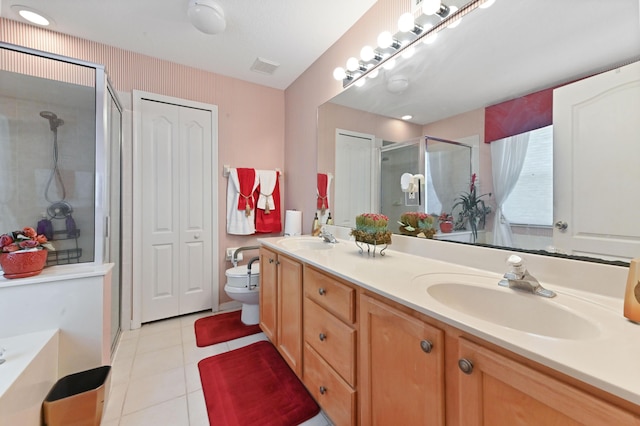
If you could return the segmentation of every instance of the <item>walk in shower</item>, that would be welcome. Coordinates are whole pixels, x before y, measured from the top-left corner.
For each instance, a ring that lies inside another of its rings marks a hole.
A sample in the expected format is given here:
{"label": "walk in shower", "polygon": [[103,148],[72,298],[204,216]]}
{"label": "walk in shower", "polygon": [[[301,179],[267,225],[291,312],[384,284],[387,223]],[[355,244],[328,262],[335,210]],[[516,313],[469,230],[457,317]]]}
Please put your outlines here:
{"label": "walk in shower", "polygon": [[115,263],[112,272],[112,342],[120,327],[120,184],[121,106],[109,83],[103,66],[11,45],[0,43],[0,234],[30,226],[49,238],[56,250],[48,252],[48,266],[82,263]]}
{"label": "walk in shower", "polygon": [[[404,142],[384,144],[380,151],[380,211],[390,218],[398,218],[405,212],[413,211],[438,215],[444,212],[451,213],[456,197],[469,189],[472,165],[472,148],[462,143],[429,136],[425,136]],[[401,189],[401,178],[404,173],[423,176],[419,189],[413,198],[409,197]]]}

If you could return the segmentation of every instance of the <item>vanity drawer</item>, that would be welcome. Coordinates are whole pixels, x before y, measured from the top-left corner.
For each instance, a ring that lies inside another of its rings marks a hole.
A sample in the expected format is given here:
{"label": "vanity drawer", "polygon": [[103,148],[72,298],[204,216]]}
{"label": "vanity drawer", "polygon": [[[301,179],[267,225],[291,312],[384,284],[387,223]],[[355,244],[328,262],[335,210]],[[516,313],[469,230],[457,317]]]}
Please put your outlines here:
{"label": "vanity drawer", "polygon": [[339,375],[351,385],[355,386],[356,372],[355,367],[356,345],[356,331],[325,310],[309,298],[304,298],[304,340],[322,356],[327,363],[333,367]]}
{"label": "vanity drawer", "polygon": [[314,301],[344,321],[353,324],[355,321],[355,290],[351,287],[321,272],[305,266],[304,271],[304,288],[305,296]]}
{"label": "vanity drawer", "polygon": [[341,379],[335,372],[317,353],[309,344],[305,343],[304,354],[303,381],[309,391],[331,420],[336,426],[349,425],[356,425],[356,391]]}

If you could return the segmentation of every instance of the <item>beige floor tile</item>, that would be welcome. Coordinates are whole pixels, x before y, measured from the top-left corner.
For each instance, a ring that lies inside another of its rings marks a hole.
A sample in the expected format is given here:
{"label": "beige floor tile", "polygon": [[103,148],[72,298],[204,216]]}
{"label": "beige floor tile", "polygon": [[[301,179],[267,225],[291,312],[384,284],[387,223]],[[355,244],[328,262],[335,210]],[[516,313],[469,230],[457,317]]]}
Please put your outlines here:
{"label": "beige floor tile", "polygon": [[178,317],[146,324],[143,324],[140,330],[140,337],[151,334],[164,332],[168,330],[175,329],[179,329],[181,327],[180,322],[180,318]]}
{"label": "beige floor tile", "polygon": [[107,404],[105,408],[103,416],[103,420],[110,420],[119,419],[122,413],[122,409],[125,399],[128,386],[128,383],[125,383],[116,385],[112,382],[110,390],[109,389]]}
{"label": "beige floor tile", "polygon": [[216,355],[229,351],[229,347],[226,342],[218,344],[204,347],[200,347],[187,345],[184,346],[184,354],[185,364],[196,363],[203,359],[211,356]]}
{"label": "beige floor tile", "polygon": [[193,392],[202,388],[201,380],[197,363],[190,363],[185,365],[186,389],[187,393]]}
{"label": "beige floor tile", "polygon": [[190,325],[182,327],[182,343],[185,344],[189,344],[195,346],[196,344],[196,338],[195,334],[194,325]]}
{"label": "beige floor tile", "polygon": [[137,349],[138,338],[134,338],[136,339],[132,339],[124,340],[120,341],[115,352],[114,357],[114,362],[121,358],[130,358],[134,357]]}
{"label": "beige floor tile", "polygon": [[163,425],[172,426],[190,426],[188,409],[185,395],[181,397],[169,400],[128,415],[123,416],[120,422],[120,426],[159,426]]}
{"label": "beige floor tile", "polygon": [[314,417],[300,424],[300,426],[331,426],[330,424],[322,413],[321,411],[320,413]]}
{"label": "beige floor tile", "polygon": [[198,391],[192,392],[187,394],[187,399],[190,423],[192,426],[196,424],[209,424],[207,411],[203,393],[202,394],[202,389]]}
{"label": "beige floor tile", "polygon": [[264,341],[268,339],[264,333],[261,332],[256,334],[244,337],[227,342],[230,350],[232,350],[240,348],[259,341]]}
{"label": "beige floor tile", "polygon": [[169,347],[182,344],[181,328],[175,328],[159,333],[143,335],[139,338],[136,352],[136,356],[146,353],[155,351]]}
{"label": "beige floor tile", "polygon": [[154,374],[184,366],[183,350],[182,345],[176,345],[171,347],[158,350],[158,351],[141,354],[138,355],[134,358],[131,370],[131,377],[134,378],[141,377]]}
{"label": "beige floor tile", "polygon": [[205,317],[210,316],[215,314],[210,310],[206,310],[208,311],[204,311],[180,317],[181,328],[182,327],[193,326],[196,320]]}
{"label": "beige floor tile", "polygon": [[112,386],[123,383],[127,383],[130,378],[132,365],[133,365],[134,357],[126,358],[117,357],[112,364],[111,378],[111,382]]}
{"label": "beige floor tile", "polygon": [[133,330],[125,330],[121,332],[120,339],[121,342],[127,340],[133,339],[137,339],[139,337],[141,328]]}
{"label": "beige floor tile", "polygon": [[172,370],[157,374],[134,379],[130,381],[123,409],[123,414],[126,415],[175,398],[186,395],[184,367],[180,367]]}

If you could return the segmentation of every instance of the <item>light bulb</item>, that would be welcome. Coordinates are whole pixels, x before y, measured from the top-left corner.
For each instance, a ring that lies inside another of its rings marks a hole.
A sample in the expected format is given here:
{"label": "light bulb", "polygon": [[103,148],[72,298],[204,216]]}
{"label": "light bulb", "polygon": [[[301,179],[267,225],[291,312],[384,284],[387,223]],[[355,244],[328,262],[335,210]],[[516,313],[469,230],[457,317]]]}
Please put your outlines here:
{"label": "light bulb", "polygon": [[376,68],[367,75],[367,77],[372,79],[376,78],[379,74],[379,70]]}
{"label": "light bulb", "polygon": [[433,15],[440,10],[441,5],[441,1],[439,0],[423,0],[422,5],[422,13],[426,14],[427,15]]}
{"label": "light bulb", "polygon": [[366,80],[367,79],[364,78],[360,79],[354,83],[357,87],[361,87],[365,85]]}
{"label": "light bulb", "polygon": [[370,61],[375,58],[375,53],[372,47],[367,45],[361,49],[360,56],[362,60],[366,62]]}
{"label": "light bulb", "polygon": [[414,29],[415,26],[413,16],[411,13],[408,12],[401,15],[398,21],[398,25],[399,31],[404,32],[408,32]]}
{"label": "light bulb", "polygon": [[[423,43],[425,44],[429,44],[433,43],[436,39],[438,34],[437,32],[433,32],[423,38]],[[426,24],[424,28],[425,32],[429,32],[434,26],[431,24]]]}
{"label": "light bulb", "polygon": [[485,9],[490,7],[494,4],[496,0],[487,0],[478,7],[481,8]]}
{"label": "light bulb", "polygon": [[385,62],[383,66],[385,70],[390,70],[394,68],[396,64],[396,62],[394,58],[392,58]]}
{"label": "light bulb", "polygon": [[380,33],[377,39],[378,46],[383,49],[385,49],[389,47],[393,44],[393,38],[390,32],[389,31],[385,31],[381,33]]}
{"label": "light bulb", "polygon": [[415,50],[414,46],[410,46],[404,50],[403,51],[401,56],[405,59],[409,59],[410,58],[414,55],[415,51]]}
{"label": "light bulb", "polygon": [[360,67],[358,59],[354,57],[350,57],[347,61],[346,66],[347,70],[351,71],[355,71],[359,69]]}
{"label": "light bulb", "polygon": [[333,76],[335,80],[341,81],[347,77],[347,75],[345,71],[342,67],[337,67],[333,72]]}
{"label": "light bulb", "polygon": [[413,118],[413,116],[411,115],[405,115],[400,118],[403,120],[409,120]]}
{"label": "light bulb", "polygon": [[[461,20],[461,18],[457,18],[449,24],[448,23],[447,28],[451,28],[451,29],[455,28],[460,24]],[[458,11],[458,7],[454,6],[450,6],[450,11],[448,16],[450,16],[456,12]]]}

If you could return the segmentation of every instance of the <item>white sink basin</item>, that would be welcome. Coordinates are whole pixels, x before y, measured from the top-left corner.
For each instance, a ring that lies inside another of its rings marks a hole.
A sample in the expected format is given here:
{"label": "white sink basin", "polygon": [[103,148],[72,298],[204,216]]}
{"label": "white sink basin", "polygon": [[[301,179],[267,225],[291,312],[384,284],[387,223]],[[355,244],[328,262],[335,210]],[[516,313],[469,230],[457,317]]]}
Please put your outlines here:
{"label": "white sink basin", "polygon": [[290,250],[325,250],[333,248],[334,244],[325,242],[318,237],[288,237],[277,241],[277,244],[285,249]]}
{"label": "white sink basin", "polygon": [[[563,300],[571,296],[561,295],[551,299],[508,288],[499,287],[497,279],[480,276],[449,274],[429,274],[415,278],[414,281],[425,280],[433,282],[427,288],[428,294],[440,303],[467,315],[505,327],[531,334],[554,338],[579,340],[593,338],[600,334],[596,324],[587,319],[571,308],[562,304]],[[440,275],[436,279],[433,275]]]}

